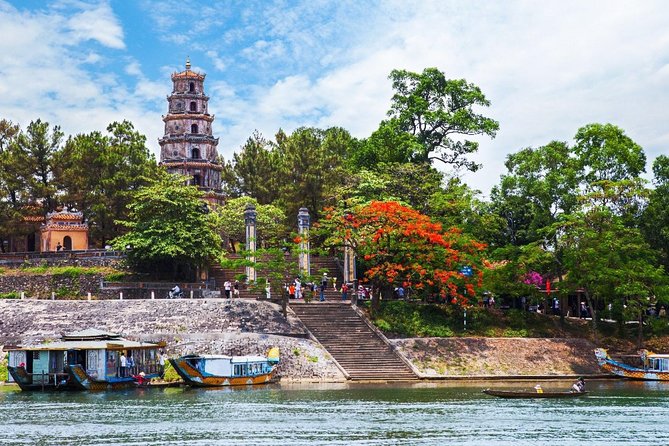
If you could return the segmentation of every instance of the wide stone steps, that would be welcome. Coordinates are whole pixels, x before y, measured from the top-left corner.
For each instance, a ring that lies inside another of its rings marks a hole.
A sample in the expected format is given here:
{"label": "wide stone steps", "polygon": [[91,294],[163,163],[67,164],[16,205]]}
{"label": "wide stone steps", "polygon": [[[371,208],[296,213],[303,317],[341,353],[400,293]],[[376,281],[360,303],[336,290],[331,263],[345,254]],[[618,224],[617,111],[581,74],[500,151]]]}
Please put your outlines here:
{"label": "wide stone steps", "polygon": [[393,381],[418,379],[412,371],[382,338],[377,335],[353,309],[348,302],[328,302],[296,303],[291,301],[291,308],[307,327],[310,331],[348,374],[351,380],[378,380]]}

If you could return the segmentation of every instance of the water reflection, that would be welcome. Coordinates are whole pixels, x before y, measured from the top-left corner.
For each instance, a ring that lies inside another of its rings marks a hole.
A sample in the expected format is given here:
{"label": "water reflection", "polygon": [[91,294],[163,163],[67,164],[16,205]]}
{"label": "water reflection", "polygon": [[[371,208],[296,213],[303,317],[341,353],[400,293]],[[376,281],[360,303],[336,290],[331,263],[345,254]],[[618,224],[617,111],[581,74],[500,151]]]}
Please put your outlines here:
{"label": "water reflection", "polygon": [[[669,434],[661,429],[669,418],[669,383],[614,381],[588,382],[589,395],[583,398],[563,400],[508,400],[494,398],[480,393],[485,387],[532,388],[534,382],[494,383],[422,383],[409,386],[329,384],[299,385],[278,385],[256,388],[224,389],[143,389],[135,391],[100,393],[23,393],[0,387],[0,444],[80,445],[175,444],[203,445],[216,444],[247,445],[429,445],[459,444],[478,445],[669,444]],[[545,389],[567,389],[571,382],[541,383]]]}

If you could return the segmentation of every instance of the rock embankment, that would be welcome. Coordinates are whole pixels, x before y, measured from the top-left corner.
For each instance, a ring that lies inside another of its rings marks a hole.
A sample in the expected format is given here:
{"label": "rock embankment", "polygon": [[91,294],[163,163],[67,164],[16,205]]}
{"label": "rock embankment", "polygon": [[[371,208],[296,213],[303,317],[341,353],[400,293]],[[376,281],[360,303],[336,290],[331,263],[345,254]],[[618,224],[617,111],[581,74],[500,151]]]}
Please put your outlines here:
{"label": "rock embankment", "polygon": [[23,345],[40,342],[46,339],[57,339],[64,333],[89,328],[95,328],[118,333],[129,339],[167,342],[167,353],[173,356],[189,353],[244,355],[249,354],[264,354],[270,347],[277,346],[281,349],[281,360],[278,371],[284,380],[340,381],[345,379],[328,354],[316,343],[307,338],[306,329],[298,319],[291,315],[286,319],[282,316],[279,306],[268,302],[216,299],[196,300],[175,300],[74,301],[14,300],[0,301],[0,345]]}
{"label": "rock embankment", "polygon": [[428,377],[455,377],[460,376],[477,377],[539,375],[591,375],[600,373],[593,351],[595,345],[583,339],[515,338],[413,338],[391,340],[403,355],[408,358],[421,374]]}

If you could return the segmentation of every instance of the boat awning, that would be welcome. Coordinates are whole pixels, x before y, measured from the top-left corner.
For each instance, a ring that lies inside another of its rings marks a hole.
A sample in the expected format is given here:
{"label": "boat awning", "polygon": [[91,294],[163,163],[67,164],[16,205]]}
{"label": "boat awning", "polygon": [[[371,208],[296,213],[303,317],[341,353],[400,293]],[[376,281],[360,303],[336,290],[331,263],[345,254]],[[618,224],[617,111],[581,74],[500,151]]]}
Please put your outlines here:
{"label": "boat awning", "polygon": [[158,344],[132,341],[123,339],[116,339],[112,341],[99,340],[91,341],[64,341],[50,342],[29,346],[24,346],[9,350],[20,351],[56,351],[79,350],[92,350],[99,349],[114,350],[137,349],[155,349],[161,346]]}

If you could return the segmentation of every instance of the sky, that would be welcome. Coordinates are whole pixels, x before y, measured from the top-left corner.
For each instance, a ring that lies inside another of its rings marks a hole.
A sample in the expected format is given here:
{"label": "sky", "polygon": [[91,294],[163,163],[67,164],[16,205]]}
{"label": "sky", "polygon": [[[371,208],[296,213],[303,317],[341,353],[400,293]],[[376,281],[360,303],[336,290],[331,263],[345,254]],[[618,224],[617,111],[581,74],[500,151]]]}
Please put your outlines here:
{"label": "sky", "polygon": [[505,156],[523,148],[540,146],[554,140],[572,142],[578,128],[590,123],[613,123],[644,148],[649,161],[669,152],[669,8],[664,1],[568,0],[524,1],[469,1],[265,0],[185,2],[181,0],[88,1],[82,0],[0,0],[0,116],[24,127],[37,118],[59,126],[68,135],[104,130],[110,122],[128,119],[147,137],[147,145],[157,156],[171,85],[170,73],[182,71],[188,56],[195,70],[206,74],[205,89],[210,98],[209,111],[215,114],[214,135],[220,138],[218,152],[228,160],[255,130],[272,139],[279,128],[289,132],[301,126],[343,127],[360,139],[369,136],[386,116],[393,92],[387,75],[395,68],[418,72],[434,66],[451,79],[464,79],[480,87],[492,106],[478,111],[501,123],[496,138],[479,138],[480,150],[472,158],[484,166],[476,173],[444,171],[460,175],[467,184],[487,195],[503,173]]}

